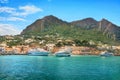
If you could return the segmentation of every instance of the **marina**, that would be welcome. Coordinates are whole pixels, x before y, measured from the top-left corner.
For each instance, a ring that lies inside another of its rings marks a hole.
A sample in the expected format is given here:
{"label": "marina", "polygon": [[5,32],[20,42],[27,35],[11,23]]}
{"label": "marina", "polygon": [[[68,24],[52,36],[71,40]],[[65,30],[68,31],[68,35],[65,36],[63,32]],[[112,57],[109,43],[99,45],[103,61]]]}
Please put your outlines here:
{"label": "marina", "polygon": [[120,80],[120,18],[118,18],[120,15],[120,10],[117,8],[120,8],[120,0],[35,0],[0,0],[0,80]]}

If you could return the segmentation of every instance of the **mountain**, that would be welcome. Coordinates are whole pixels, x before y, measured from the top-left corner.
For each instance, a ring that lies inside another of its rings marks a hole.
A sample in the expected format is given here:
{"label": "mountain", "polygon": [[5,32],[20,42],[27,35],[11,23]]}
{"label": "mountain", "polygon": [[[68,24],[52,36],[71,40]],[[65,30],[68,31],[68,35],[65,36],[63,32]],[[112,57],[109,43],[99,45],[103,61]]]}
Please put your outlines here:
{"label": "mountain", "polygon": [[102,32],[104,33],[102,34],[106,34],[109,38],[111,38],[115,40],[120,40],[120,34],[119,36],[120,32],[120,27],[119,27],[107,20],[105,19],[101,19],[103,20],[99,21],[98,26],[98,30]]}
{"label": "mountain", "polygon": [[[28,34],[36,33],[40,33],[41,35],[41,32],[44,33],[46,32],[47,34],[58,33],[64,36],[66,35],[67,36],[72,36],[70,37],[75,36],[73,37],[78,36],[79,36],[79,39],[82,35],[83,37],[83,39],[85,35],[88,38],[85,38],[85,39],[92,38],[92,36],[93,36],[97,37],[94,35],[98,35],[98,36],[96,36],[99,38],[99,34],[98,34],[100,31],[100,35],[102,34],[103,35],[107,37],[108,38],[115,40],[120,40],[120,27],[117,26],[109,21],[105,19],[103,19],[100,21],[96,21],[96,20],[92,18],[88,18],[84,19],[71,22],[67,22],[60,19],[52,15],[48,15],[50,16],[46,16],[41,19],[36,20],[35,22],[28,26],[27,27],[27,28],[22,31],[21,35]],[[95,32],[93,35],[93,31]],[[82,34],[85,33],[87,34]],[[89,34],[89,38],[88,36]],[[97,40],[97,38],[95,39]],[[88,32],[90,33],[87,33]]]}
{"label": "mountain", "polygon": [[68,25],[70,24],[66,22],[61,20],[62,19],[59,19],[56,17],[52,15],[48,15],[50,16],[47,16],[41,19],[36,20],[35,22],[28,26],[27,27],[27,28],[23,30],[21,34],[24,34],[32,32],[41,32],[47,30],[52,27],[59,26],[63,26]]}
{"label": "mountain", "polygon": [[120,34],[119,36],[120,32],[120,27],[119,27],[111,22],[105,19],[100,20],[102,21],[97,21],[92,18],[88,18],[84,19],[76,21],[71,22],[72,25],[76,27],[79,27],[85,29],[95,29],[103,33],[103,35],[105,35],[109,38],[116,40],[120,40]]}
{"label": "mountain", "polygon": [[97,21],[92,18],[88,18],[84,19],[76,21],[71,22],[72,25],[76,27],[79,27],[85,29],[92,29],[96,27],[97,27],[98,23]]}

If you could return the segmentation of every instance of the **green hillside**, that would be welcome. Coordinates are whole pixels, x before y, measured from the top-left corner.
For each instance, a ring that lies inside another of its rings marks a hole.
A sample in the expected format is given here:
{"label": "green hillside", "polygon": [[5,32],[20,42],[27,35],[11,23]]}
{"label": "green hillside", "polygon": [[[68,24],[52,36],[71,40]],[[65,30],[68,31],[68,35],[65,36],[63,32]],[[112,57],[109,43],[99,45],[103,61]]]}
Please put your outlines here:
{"label": "green hillside", "polygon": [[72,27],[68,26],[58,26],[54,27],[50,27],[43,30],[45,31],[40,32],[42,31],[38,32],[31,32],[25,35],[30,35],[31,37],[31,35],[44,37],[47,36],[50,38],[47,40],[51,41],[49,40],[53,41],[57,41],[60,37],[61,40],[61,38],[65,40],[69,39],[72,40],[80,40],[80,41],[84,40],[88,41],[92,41],[96,43],[102,42],[104,44],[109,44],[113,45],[117,44],[117,42],[109,38],[105,35],[103,35],[103,33],[96,30],[97,29],[92,29],[88,30],[74,27],[70,26]]}

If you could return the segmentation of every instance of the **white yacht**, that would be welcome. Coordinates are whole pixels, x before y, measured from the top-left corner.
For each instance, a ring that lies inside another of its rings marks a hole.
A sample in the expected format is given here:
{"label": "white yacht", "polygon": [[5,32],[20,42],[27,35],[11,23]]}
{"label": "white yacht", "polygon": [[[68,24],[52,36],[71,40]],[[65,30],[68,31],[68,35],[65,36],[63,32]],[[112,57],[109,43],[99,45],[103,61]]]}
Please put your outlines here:
{"label": "white yacht", "polygon": [[113,56],[113,53],[106,51],[101,53],[100,52],[100,56],[105,56],[106,57]]}
{"label": "white yacht", "polygon": [[72,50],[70,48],[68,49],[61,50],[55,53],[55,56],[58,57],[70,57],[71,55]]}
{"label": "white yacht", "polygon": [[36,49],[32,49],[28,51],[28,55],[35,56],[48,56],[49,52],[43,49],[39,48],[34,48]]}

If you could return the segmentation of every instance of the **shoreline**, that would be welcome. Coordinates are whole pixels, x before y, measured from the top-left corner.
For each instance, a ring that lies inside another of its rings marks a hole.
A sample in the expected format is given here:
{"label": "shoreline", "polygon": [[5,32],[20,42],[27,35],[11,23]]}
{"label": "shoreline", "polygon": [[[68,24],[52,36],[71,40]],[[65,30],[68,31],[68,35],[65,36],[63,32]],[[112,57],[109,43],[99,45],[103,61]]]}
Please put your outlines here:
{"label": "shoreline", "polygon": [[[92,55],[94,54],[85,55],[81,54],[77,55],[72,54],[71,56],[101,56],[99,55],[95,55],[97,54]],[[3,56],[12,55],[10,56],[15,55],[28,55],[26,54],[0,54],[0,56]],[[120,54],[116,55],[116,54],[112,56],[120,56]],[[55,56],[53,55],[47,55],[50,56]]]}

